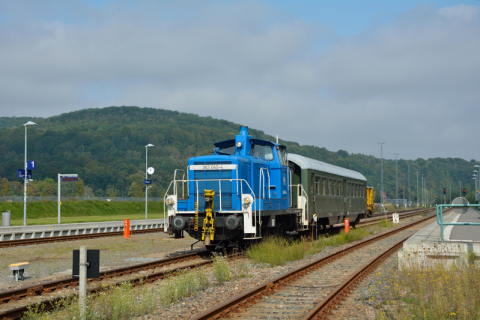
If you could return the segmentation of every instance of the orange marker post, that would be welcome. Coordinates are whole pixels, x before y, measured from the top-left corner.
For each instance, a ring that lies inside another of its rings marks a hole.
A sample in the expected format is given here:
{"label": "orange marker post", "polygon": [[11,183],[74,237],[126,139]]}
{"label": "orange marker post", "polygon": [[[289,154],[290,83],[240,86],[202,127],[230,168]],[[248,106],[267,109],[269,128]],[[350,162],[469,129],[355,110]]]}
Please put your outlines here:
{"label": "orange marker post", "polygon": [[346,218],[344,219],[345,223],[345,233],[348,233],[349,231],[350,222],[349,224],[349,218]]}
{"label": "orange marker post", "polygon": [[124,238],[129,239],[130,237],[130,221],[129,219],[125,219],[124,222]]}

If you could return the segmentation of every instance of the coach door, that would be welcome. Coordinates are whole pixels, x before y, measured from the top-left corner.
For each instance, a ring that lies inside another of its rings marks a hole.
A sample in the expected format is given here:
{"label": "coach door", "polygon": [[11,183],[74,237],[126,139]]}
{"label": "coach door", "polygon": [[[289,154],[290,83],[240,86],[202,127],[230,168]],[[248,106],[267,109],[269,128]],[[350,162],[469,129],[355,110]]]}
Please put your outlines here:
{"label": "coach door", "polygon": [[347,182],[344,178],[342,185],[343,184],[342,188],[343,204],[343,209],[344,213],[343,216],[346,217],[347,215]]}

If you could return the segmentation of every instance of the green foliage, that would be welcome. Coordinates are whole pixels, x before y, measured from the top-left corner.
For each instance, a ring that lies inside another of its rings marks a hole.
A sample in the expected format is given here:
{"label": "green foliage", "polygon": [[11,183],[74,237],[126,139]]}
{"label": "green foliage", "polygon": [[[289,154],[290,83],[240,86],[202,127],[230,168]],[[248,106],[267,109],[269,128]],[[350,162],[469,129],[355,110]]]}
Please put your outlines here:
{"label": "green foliage", "polygon": [[247,252],[247,256],[257,263],[265,263],[271,266],[283,265],[287,262],[301,259],[307,255],[310,255],[321,251],[328,247],[335,247],[346,244],[351,242],[360,240],[372,234],[372,231],[364,228],[357,228],[355,229],[351,229],[347,234],[343,229],[338,235],[319,237],[319,239],[311,243],[308,243],[303,240],[295,241],[289,241],[283,238],[277,237],[272,237],[265,239],[261,242],[251,247]]}
{"label": "green foliage", "polygon": [[371,288],[370,304],[381,312],[379,319],[480,319],[480,286],[480,269],[473,264],[468,263],[453,263],[449,268],[445,260],[438,259],[438,263],[428,267],[423,267],[416,265],[409,267],[403,267],[400,271],[396,268],[384,275],[378,273],[373,283],[377,284],[376,288]]}
{"label": "green foliage", "polygon": [[[141,195],[145,176],[145,144],[152,143],[155,147],[149,148],[148,165],[157,168],[156,173],[151,176],[153,186],[148,195],[155,197],[162,197],[172,179],[174,170],[178,168],[185,168],[190,157],[211,154],[213,143],[234,137],[238,132],[239,124],[217,119],[161,109],[130,107],[123,106],[98,109],[86,109],[44,119],[32,119],[40,125],[28,129],[29,158],[36,160],[38,165],[33,174],[35,181],[51,178],[56,179],[58,173],[78,173],[85,183],[85,192],[95,192],[96,196],[108,195],[114,185],[117,193],[129,193]],[[411,179],[411,189],[416,191],[416,169],[427,178],[427,190],[436,190],[438,196],[444,187],[452,186],[452,198],[459,195],[459,179],[463,186],[467,186],[467,198],[472,201],[471,176],[473,165],[478,163],[456,158],[437,158],[428,160],[418,159],[414,161],[398,160],[400,186],[406,185],[407,177],[407,165],[410,165]],[[24,142],[24,129],[23,124],[31,118],[0,118],[0,177],[6,177],[10,182],[10,193],[21,195],[21,185],[16,179],[16,169],[23,167]],[[361,172],[366,176],[369,185],[378,190],[380,186],[380,158],[360,154],[350,154],[343,150],[331,152],[324,148],[313,146],[302,146],[294,142],[279,140],[286,146],[289,153],[295,153]],[[384,179],[385,189],[388,195],[393,195],[395,188],[395,160],[384,160]],[[250,128],[249,133],[255,138],[274,141],[274,137]],[[403,188],[400,188],[400,197],[403,197]],[[32,192],[43,192],[32,188]],[[369,141],[373,137],[364,137]],[[78,194],[81,190],[72,190]],[[377,191],[377,203],[380,196]]]}
{"label": "green foliage", "polygon": [[215,255],[213,258],[213,274],[215,277],[218,283],[221,284],[230,278],[230,268],[225,257],[221,255]]}
{"label": "green foliage", "polygon": [[251,247],[247,252],[247,256],[257,263],[265,263],[271,266],[283,265],[288,261],[294,261],[303,258],[308,250],[304,241],[287,241],[286,239],[278,237],[269,237]]}

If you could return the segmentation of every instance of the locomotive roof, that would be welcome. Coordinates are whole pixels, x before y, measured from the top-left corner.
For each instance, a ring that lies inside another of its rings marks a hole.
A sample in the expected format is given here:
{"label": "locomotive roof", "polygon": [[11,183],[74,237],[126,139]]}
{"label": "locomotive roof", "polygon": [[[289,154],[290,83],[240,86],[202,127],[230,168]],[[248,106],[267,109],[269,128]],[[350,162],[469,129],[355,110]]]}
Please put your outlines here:
{"label": "locomotive roof", "polygon": [[302,169],[311,169],[332,174],[354,179],[365,181],[368,181],[361,173],[348,169],[347,169],[330,164],[295,154],[288,154],[288,160],[298,165]]}

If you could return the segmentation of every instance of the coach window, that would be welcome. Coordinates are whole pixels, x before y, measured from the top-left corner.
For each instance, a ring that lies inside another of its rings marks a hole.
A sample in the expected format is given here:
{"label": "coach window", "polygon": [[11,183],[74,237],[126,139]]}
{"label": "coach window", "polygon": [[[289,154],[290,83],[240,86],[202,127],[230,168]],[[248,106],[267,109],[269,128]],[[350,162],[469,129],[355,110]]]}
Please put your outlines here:
{"label": "coach window", "polygon": [[331,179],[328,179],[328,195],[332,195],[331,188]]}
{"label": "coach window", "polygon": [[252,155],[257,157],[259,158],[263,158],[269,161],[273,160],[273,151],[271,146],[259,145],[257,144],[252,146]]}
{"label": "coach window", "polygon": [[342,196],[343,194],[342,186],[342,182],[340,180],[339,185],[339,196]]}
{"label": "coach window", "polygon": [[320,177],[316,177],[315,187],[315,191],[318,196],[320,193],[320,185],[321,179]]}

